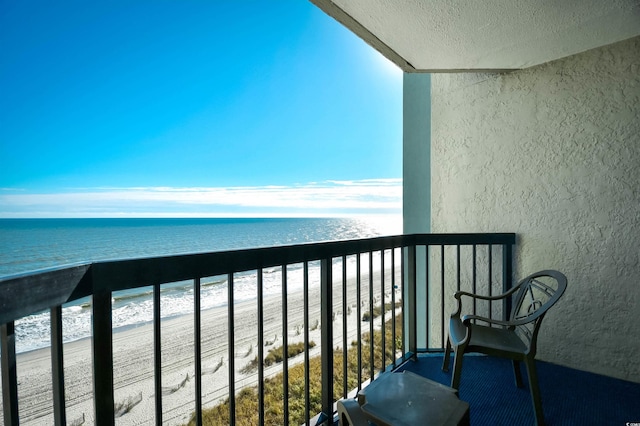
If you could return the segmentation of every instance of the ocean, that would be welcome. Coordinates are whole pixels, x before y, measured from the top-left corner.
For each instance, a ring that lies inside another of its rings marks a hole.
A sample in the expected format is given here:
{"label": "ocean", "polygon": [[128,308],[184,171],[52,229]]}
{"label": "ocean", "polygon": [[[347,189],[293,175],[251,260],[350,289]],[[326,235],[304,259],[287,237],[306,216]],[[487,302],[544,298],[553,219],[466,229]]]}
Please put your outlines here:
{"label": "ocean", "polygon": [[[351,239],[400,234],[402,230],[402,220],[398,217],[376,217],[372,218],[303,218],[163,219],[0,219],[0,277],[8,276],[81,262],[87,262],[230,250],[235,249]],[[141,324],[150,321],[152,317],[151,289],[114,293],[113,304],[113,329]],[[16,321],[16,350],[22,352],[49,346],[49,314],[44,312]],[[82,300],[63,308],[63,325],[65,342],[89,336],[91,320],[88,300]],[[177,316],[189,312],[193,305],[193,291],[190,282],[172,284],[163,288],[161,309],[163,317]],[[223,277],[203,282],[202,296],[203,310],[226,304],[226,283]],[[235,300],[240,301],[256,297],[255,278],[250,273],[239,276],[234,284]],[[263,290],[266,295],[279,292],[277,279],[269,280],[267,272]]]}

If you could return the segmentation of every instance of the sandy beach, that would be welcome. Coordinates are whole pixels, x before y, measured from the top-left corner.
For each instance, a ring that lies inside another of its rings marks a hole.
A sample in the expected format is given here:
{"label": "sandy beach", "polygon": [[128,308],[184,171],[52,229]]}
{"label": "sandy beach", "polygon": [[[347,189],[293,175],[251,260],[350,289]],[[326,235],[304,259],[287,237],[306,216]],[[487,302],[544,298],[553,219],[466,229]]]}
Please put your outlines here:
{"label": "sandy beach", "polygon": [[[116,424],[131,425],[155,424],[154,412],[153,329],[152,323],[113,332],[114,366],[114,393],[116,406],[129,407],[128,413],[124,407],[116,419]],[[195,408],[194,355],[194,321],[193,312],[181,316],[162,320],[162,354],[163,424],[182,424],[188,421]],[[212,406],[228,396],[229,376],[229,352],[227,344],[228,313],[225,307],[202,311],[201,323],[202,367],[202,401],[204,407]],[[19,354],[17,362],[21,423],[31,425],[53,425],[50,352],[48,348]],[[64,344],[65,379],[68,424],[94,424],[91,359],[91,339],[84,339]],[[257,300],[234,304],[234,331],[235,392],[243,387],[257,385],[257,372],[245,373],[240,371],[257,356]],[[348,343],[356,338],[357,325],[355,279],[348,279],[347,309],[343,316],[342,286],[339,282],[334,288],[334,347],[343,347],[342,320],[347,321]],[[281,296],[264,299],[264,353],[283,344],[282,307]],[[304,340],[303,292],[288,293],[287,302],[287,338],[289,344]],[[309,300],[309,339],[317,344],[311,351],[311,356],[320,354],[320,294],[318,288],[311,288]],[[363,273],[362,286],[362,313],[368,311],[368,279]],[[385,303],[391,302],[391,280],[388,272],[385,282]],[[374,274],[374,300],[379,304],[380,287],[379,274]],[[265,368],[265,376],[274,375],[281,371],[281,363]],[[289,361],[290,365],[304,360],[301,354]],[[363,333],[369,329],[369,322],[362,322]]]}

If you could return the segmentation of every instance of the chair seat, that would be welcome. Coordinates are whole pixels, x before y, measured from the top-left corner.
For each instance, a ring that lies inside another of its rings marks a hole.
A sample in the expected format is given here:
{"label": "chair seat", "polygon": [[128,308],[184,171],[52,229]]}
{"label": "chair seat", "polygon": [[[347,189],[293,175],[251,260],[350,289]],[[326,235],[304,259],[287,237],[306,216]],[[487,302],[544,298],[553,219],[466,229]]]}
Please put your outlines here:
{"label": "chair seat", "polygon": [[[500,327],[491,327],[475,324],[471,324],[471,339],[468,345],[469,349],[477,350],[479,348],[483,348],[481,352],[490,354],[494,353],[507,354],[526,354],[527,347],[514,331]],[[450,336],[452,345],[457,346],[462,342],[466,335],[466,328],[459,318],[452,317],[450,321]]]}

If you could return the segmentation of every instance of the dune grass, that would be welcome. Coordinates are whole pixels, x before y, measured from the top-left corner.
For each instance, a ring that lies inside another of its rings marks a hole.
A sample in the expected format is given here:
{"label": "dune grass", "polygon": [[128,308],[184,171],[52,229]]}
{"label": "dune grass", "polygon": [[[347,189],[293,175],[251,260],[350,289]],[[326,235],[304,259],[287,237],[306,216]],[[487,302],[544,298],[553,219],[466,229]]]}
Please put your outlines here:
{"label": "dune grass", "polygon": [[[373,317],[370,312],[371,311],[367,311],[362,314],[362,321],[367,322],[378,317],[382,314],[382,306],[378,305],[373,308]],[[394,305],[390,303],[385,303],[385,312],[390,311]],[[402,303],[403,302],[399,301],[395,303],[395,308],[398,309],[402,307]]]}
{"label": "dune grass", "polygon": [[[291,424],[301,424],[305,422],[305,377],[304,364],[300,363],[289,367],[288,419]],[[266,425],[280,425],[284,423],[283,373],[264,380],[264,419]],[[253,426],[258,423],[258,387],[245,388],[236,395],[235,421],[237,425]],[[310,414],[311,418],[321,411],[321,358],[318,356],[310,359],[309,374],[309,394]],[[394,359],[396,350],[400,349],[402,326],[402,314],[395,317],[396,327],[396,341],[392,342],[392,318],[385,323],[385,355],[387,363]],[[229,425],[229,399],[213,408],[203,410],[203,425]],[[347,391],[356,388],[358,384],[357,342],[353,342],[347,353]],[[343,395],[343,350],[335,350],[334,355],[334,387],[333,391],[336,399]],[[371,371],[370,354],[370,334],[365,332],[362,336],[362,380],[367,380]],[[374,371],[382,370],[382,330],[374,331]],[[274,352],[282,354],[281,346]],[[195,421],[193,417],[188,425],[194,425]],[[291,346],[287,353],[292,356]]]}
{"label": "dune grass", "polygon": [[[267,354],[264,360],[264,366],[270,366],[283,361],[283,346],[278,346],[280,347],[270,349]],[[296,356],[304,351],[304,342],[300,342],[288,346],[287,354],[289,358]],[[257,371],[258,365],[258,357],[256,356],[252,361],[240,370],[241,373],[246,374]],[[310,341],[308,346],[312,349],[316,345],[314,341]]]}

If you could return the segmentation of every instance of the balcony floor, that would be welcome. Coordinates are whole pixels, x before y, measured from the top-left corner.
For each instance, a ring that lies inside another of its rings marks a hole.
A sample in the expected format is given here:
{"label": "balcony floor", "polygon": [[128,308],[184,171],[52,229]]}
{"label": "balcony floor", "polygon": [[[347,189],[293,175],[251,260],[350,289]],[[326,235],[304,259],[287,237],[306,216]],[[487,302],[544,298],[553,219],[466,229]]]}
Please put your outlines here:
{"label": "balcony floor", "polygon": [[[538,360],[537,367],[546,425],[624,425],[628,422],[640,422],[640,384],[576,370],[544,362]],[[524,365],[520,365],[525,386],[519,389],[515,385],[511,362],[507,360],[479,355],[470,354],[465,357],[459,394],[460,398],[470,404],[471,425],[476,426],[490,425],[534,425],[533,410]],[[397,371],[408,370],[449,386],[452,372],[446,373],[441,370],[442,354],[419,355],[417,362],[409,361]]]}

